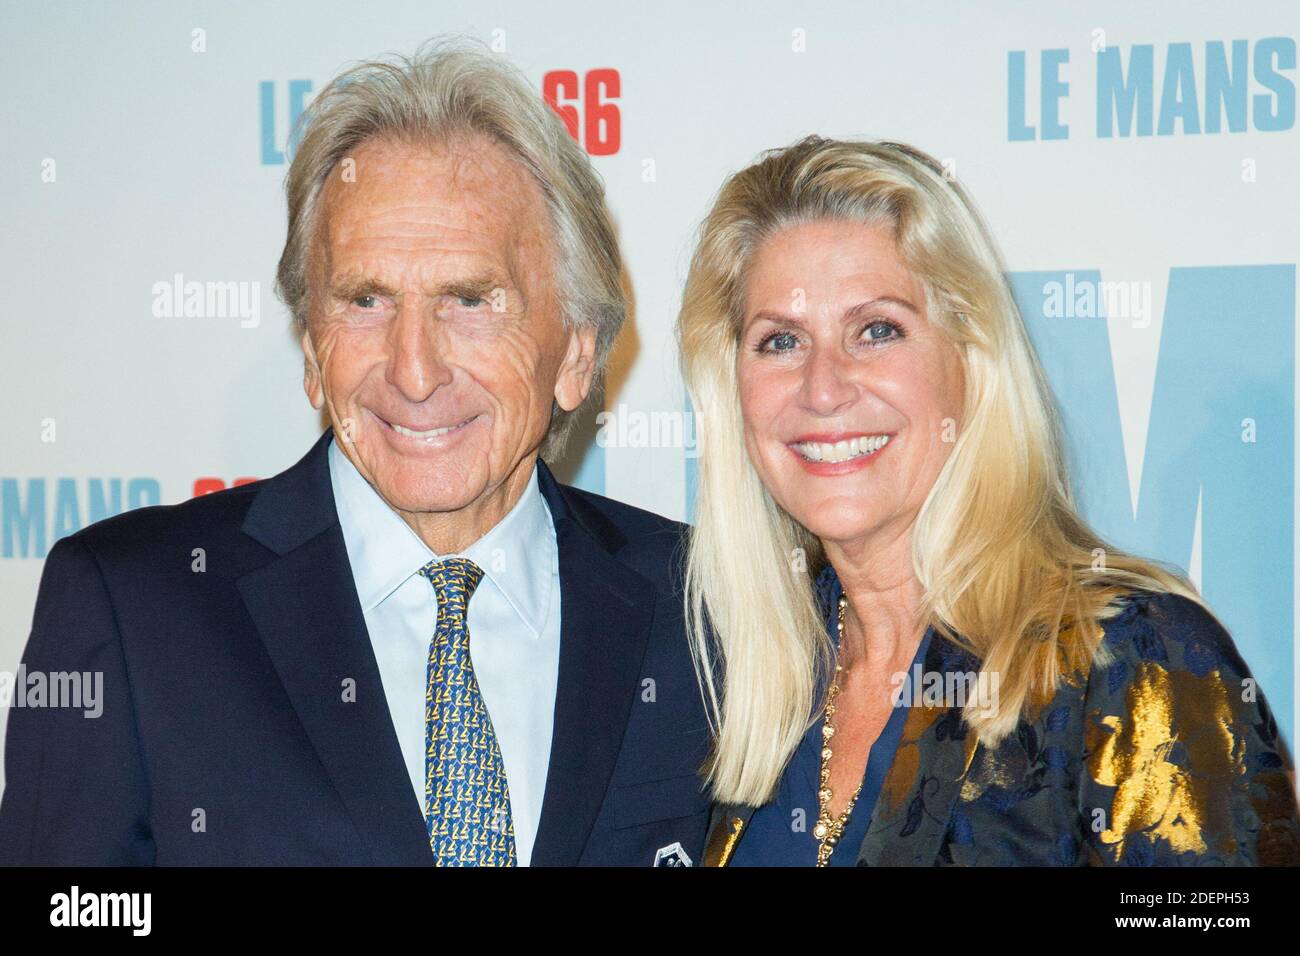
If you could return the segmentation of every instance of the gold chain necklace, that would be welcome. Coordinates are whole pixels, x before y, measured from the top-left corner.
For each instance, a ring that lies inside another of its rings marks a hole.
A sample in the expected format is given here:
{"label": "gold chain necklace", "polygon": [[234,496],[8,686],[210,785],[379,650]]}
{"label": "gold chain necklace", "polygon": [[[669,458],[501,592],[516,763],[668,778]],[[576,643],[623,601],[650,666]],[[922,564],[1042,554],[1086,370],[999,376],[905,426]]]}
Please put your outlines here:
{"label": "gold chain necklace", "polygon": [[[832,794],[829,784],[830,777],[831,741],[836,731],[831,721],[835,711],[835,700],[838,695],[841,666],[837,655],[836,671],[827,698],[822,734],[820,782],[818,794],[819,806],[818,820],[813,830],[813,836],[819,841],[816,867],[828,867],[830,857],[839,841],[861,791],[861,781],[846,807],[833,821],[830,817],[829,810]],[[837,629],[838,633],[837,651],[843,647],[844,625],[847,600],[842,595],[839,600]]]}

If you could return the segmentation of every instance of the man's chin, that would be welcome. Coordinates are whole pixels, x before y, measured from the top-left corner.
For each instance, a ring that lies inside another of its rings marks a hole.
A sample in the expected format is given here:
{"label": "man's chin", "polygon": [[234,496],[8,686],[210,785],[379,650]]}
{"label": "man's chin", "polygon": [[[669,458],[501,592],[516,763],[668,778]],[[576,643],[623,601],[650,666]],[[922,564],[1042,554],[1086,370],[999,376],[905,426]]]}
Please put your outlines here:
{"label": "man's chin", "polygon": [[472,504],[479,496],[462,481],[450,485],[431,484],[427,479],[406,484],[399,483],[386,487],[377,484],[376,489],[389,505],[402,511],[443,513],[459,511]]}

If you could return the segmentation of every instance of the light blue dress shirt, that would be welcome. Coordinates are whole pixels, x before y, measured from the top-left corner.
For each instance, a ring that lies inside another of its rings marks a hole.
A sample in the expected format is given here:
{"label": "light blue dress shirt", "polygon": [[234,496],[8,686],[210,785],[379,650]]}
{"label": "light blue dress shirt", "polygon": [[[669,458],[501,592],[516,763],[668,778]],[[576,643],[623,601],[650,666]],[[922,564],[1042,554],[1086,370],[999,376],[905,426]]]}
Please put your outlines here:
{"label": "light blue dress shirt", "polygon": [[436,622],[437,606],[430,582],[417,573],[430,560],[457,556],[468,558],[483,568],[484,576],[470,600],[467,617],[473,667],[499,743],[506,772],[519,866],[529,864],[540,818],[551,747],[560,645],[561,600],[557,543],[551,515],[538,486],[536,465],[518,502],[501,521],[476,542],[458,555],[436,555],[383,499],[332,440],[328,455],[333,493],[354,580],[401,750],[421,811],[424,807],[425,761],[425,696],[428,653]]}

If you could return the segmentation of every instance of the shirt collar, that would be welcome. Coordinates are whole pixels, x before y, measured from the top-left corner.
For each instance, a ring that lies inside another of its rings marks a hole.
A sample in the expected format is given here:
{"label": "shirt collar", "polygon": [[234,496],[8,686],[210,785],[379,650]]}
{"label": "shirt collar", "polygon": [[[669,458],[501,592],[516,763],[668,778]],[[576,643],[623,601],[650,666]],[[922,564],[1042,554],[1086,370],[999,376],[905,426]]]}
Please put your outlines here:
{"label": "shirt collar", "polygon": [[[379,494],[332,440],[328,452],[332,489],[354,579],[363,612],[373,610],[429,561],[442,557],[433,552]],[[458,555],[474,561],[535,637],[539,637],[545,629],[558,558],[552,518],[538,486],[537,467],[535,463],[524,491],[507,515],[484,535]]]}

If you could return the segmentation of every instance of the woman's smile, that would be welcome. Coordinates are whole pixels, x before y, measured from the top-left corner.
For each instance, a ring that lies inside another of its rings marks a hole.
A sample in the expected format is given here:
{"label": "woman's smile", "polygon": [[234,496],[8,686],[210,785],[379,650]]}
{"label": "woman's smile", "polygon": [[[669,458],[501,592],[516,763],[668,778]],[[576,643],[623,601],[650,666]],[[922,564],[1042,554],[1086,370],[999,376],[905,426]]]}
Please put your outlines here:
{"label": "woman's smile", "polygon": [[810,474],[820,476],[836,476],[859,471],[876,461],[884,450],[896,437],[896,433],[880,433],[876,434],[847,432],[849,433],[820,433],[804,435],[786,444],[800,465]]}

